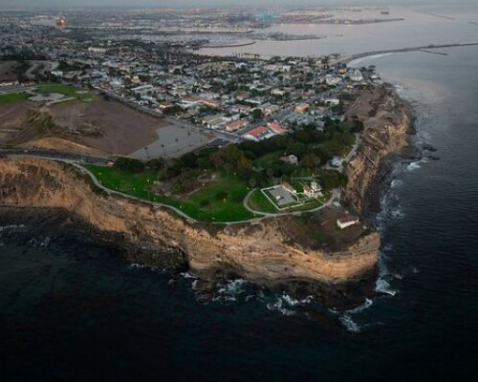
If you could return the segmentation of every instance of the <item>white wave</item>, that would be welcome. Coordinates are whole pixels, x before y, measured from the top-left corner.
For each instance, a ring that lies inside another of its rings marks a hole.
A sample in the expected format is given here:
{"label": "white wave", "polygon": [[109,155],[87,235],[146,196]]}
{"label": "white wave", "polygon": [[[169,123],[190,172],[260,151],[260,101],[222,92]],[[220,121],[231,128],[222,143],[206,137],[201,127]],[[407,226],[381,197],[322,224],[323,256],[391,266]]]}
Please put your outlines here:
{"label": "white wave", "polygon": [[42,247],[48,247],[51,241],[52,240],[48,237],[47,237],[42,241],[40,242],[39,246]]}
{"label": "white wave", "polygon": [[397,207],[390,209],[389,214],[390,218],[394,219],[395,220],[403,219],[405,216],[405,214],[399,205],[398,207]]}
{"label": "white wave", "polygon": [[359,333],[361,330],[360,326],[352,320],[352,319],[349,315],[345,314],[339,318],[340,322],[344,325],[347,330],[354,333]]}
{"label": "white wave", "polygon": [[395,296],[398,292],[392,289],[391,290],[391,286],[389,282],[382,278],[379,278],[376,282],[375,291],[379,293],[391,295],[389,296]]}
{"label": "white wave", "polygon": [[142,269],[140,268],[144,268],[147,266],[142,264],[137,263],[133,263],[129,265],[129,268],[135,269],[137,268]]}
{"label": "white wave", "polygon": [[197,279],[196,277],[192,275],[188,272],[187,272],[180,273],[181,276],[186,279]]}
{"label": "white wave", "polygon": [[403,278],[403,275],[402,275],[398,273],[394,273],[393,276],[393,278],[400,280],[404,279]]}
{"label": "white wave", "polygon": [[0,234],[3,231],[9,230],[20,229],[26,227],[23,225],[8,225],[4,226],[0,226]]}
{"label": "white wave", "polygon": [[347,310],[347,314],[355,314],[360,313],[371,307],[373,304],[373,300],[367,298],[364,304],[360,305],[360,306],[350,310]]}
{"label": "white wave", "polygon": [[266,305],[269,310],[273,310],[281,312],[284,315],[289,316],[297,313],[292,308],[299,306],[309,303],[313,300],[313,296],[308,296],[301,300],[295,299],[290,296],[283,291],[282,295],[277,296],[276,302],[270,303]]}
{"label": "white wave", "polygon": [[[215,295],[212,300],[215,301],[225,302],[236,301],[238,296],[242,295],[246,292],[245,288],[247,284],[247,281],[243,279],[234,279],[236,280],[231,280],[221,285],[221,287],[217,291]],[[252,296],[247,296],[247,302],[251,297]]]}
{"label": "white wave", "polygon": [[51,241],[52,240],[48,237],[44,237],[46,238],[39,237],[41,238],[31,238],[27,243],[35,247],[42,247],[47,248]]}
{"label": "white wave", "polygon": [[401,187],[403,185],[403,181],[402,181],[398,179],[394,179],[391,183],[391,188],[394,189]]}
{"label": "white wave", "polygon": [[385,53],[383,54],[377,54],[364,57],[353,60],[349,62],[348,66],[353,67],[354,67],[366,61],[372,60],[373,59],[377,59],[388,56],[392,55],[394,53]]}
{"label": "white wave", "polygon": [[222,287],[218,290],[218,293],[223,294],[234,295],[242,293],[244,290],[244,286],[248,283],[243,279],[235,279],[237,280],[233,280],[229,281]]}
{"label": "white wave", "polygon": [[292,310],[285,307],[284,300],[280,297],[279,297],[276,302],[267,304],[267,309],[271,310],[272,311],[278,311],[284,315],[286,316],[290,316],[295,314],[296,313]]}
{"label": "white wave", "polygon": [[420,162],[414,162],[410,163],[407,167],[407,171],[410,171],[411,172],[421,168]]}
{"label": "white wave", "polygon": [[412,267],[412,270],[414,274],[416,274],[420,273],[420,270],[418,268],[414,267]]}

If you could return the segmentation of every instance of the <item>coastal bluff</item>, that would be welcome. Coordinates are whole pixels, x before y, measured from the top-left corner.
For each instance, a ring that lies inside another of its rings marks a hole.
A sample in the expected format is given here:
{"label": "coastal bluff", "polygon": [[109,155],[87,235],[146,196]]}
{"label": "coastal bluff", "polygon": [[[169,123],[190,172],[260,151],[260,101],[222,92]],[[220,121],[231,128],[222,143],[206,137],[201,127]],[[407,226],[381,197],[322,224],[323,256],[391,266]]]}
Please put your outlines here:
{"label": "coastal bluff", "polygon": [[355,117],[364,122],[365,129],[361,136],[361,142],[355,155],[345,168],[345,173],[349,179],[342,195],[342,199],[351,209],[360,214],[365,215],[373,203],[377,203],[380,196],[380,188],[395,160],[406,148],[410,147],[409,137],[413,130],[413,116],[411,106],[399,96],[391,85],[383,85],[363,92],[347,112],[348,117]]}
{"label": "coastal bluff", "polygon": [[[38,207],[67,210],[101,232],[119,234],[137,247],[168,254],[182,254],[190,268],[199,275],[213,277],[218,274],[233,274],[259,284],[273,284],[278,282],[301,281],[340,284],[359,278],[376,266],[380,239],[377,233],[366,234],[350,245],[334,252],[319,250],[298,244],[292,241],[284,228],[284,220],[273,218],[237,225],[211,225],[189,222],[161,208],[96,191],[76,168],[65,164],[34,158],[5,158],[0,161],[0,205],[12,207]],[[155,256],[130,260],[156,266]]]}

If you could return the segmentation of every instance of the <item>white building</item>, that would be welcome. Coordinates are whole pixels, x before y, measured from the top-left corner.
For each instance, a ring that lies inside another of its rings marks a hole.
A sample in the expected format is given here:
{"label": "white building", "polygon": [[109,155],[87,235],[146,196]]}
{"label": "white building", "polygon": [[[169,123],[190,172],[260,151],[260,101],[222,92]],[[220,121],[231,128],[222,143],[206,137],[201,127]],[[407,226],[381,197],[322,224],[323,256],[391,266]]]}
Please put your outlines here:
{"label": "white building", "polygon": [[340,229],[344,229],[354,225],[358,224],[360,220],[357,216],[351,215],[345,215],[337,219],[337,225],[338,225]]}

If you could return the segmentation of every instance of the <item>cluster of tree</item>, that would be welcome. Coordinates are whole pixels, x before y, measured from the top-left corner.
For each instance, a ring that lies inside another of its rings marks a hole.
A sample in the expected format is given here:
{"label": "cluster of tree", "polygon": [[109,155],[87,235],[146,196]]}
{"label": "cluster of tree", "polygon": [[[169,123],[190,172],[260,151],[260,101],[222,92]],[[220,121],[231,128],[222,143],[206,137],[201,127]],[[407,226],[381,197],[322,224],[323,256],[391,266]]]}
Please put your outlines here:
{"label": "cluster of tree", "polygon": [[145,168],[145,164],[142,162],[138,160],[129,158],[121,157],[115,161],[113,167],[118,170],[131,173],[138,173],[142,172]]}
{"label": "cluster of tree", "polygon": [[[116,168],[130,172],[139,172],[146,168],[157,172],[162,180],[175,179],[173,192],[178,193],[188,192],[195,188],[197,176],[205,170],[215,171],[221,170],[234,175],[248,182],[251,187],[270,185],[272,178],[289,178],[304,170],[309,173],[319,174],[324,188],[329,189],[346,185],[346,176],[335,171],[325,171],[319,168],[334,156],[344,154],[346,149],[353,145],[355,138],[353,133],[363,130],[363,123],[355,118],[344,122],[340,122],[329,119],[325,122],[324,132],[317,130],[315,126],[309,126],[287,135],[277,136],[261,142],[247,141],[220,149],[207,148],[195,153],[189,153],[178,159],[171,159],[167,161],[156,159],[150,161],[145,165],[133,159],[120,158],[115,164]],[[256,160],[267,154],[280,152],[279,158],[258,166],[254,164]],[[298,165],[290,164],[284,161],[280,157],[290,155],[295,155],[299,161]]]}
{"label": "cluster of tree", "polygon": [[163,110],[163,114],[169,116],[174,116],[182,113],[182,109],[178,105],[174,105],[166,108]]}
{"label": "cluster of tree", "polygon": [[198,183],[196,178],[200,175],[200,171],[186,168],[185,170],[180,173],[175,180],[174,184],[171,191],[175,194],[184,194],[192,191],[196,188]]}

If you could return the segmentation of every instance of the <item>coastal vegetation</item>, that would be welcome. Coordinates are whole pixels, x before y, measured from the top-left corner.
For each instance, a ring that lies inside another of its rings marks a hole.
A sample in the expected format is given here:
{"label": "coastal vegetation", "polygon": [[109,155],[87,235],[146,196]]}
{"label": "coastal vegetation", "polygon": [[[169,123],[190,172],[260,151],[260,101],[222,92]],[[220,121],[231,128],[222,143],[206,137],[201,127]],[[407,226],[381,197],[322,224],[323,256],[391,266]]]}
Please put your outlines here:
{"label": "coastal vegetation", "polygon": [[21,92],[17,93],[12,93],[4,94],[0,95],[0,103],[12,103],[17,102],[26,101],[31,95],[25,92]]}

